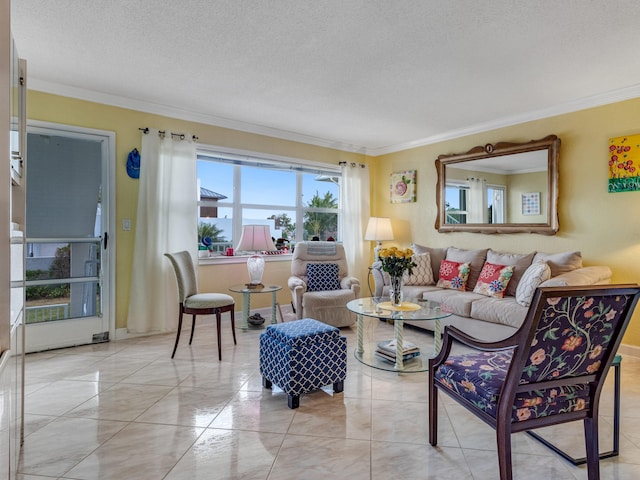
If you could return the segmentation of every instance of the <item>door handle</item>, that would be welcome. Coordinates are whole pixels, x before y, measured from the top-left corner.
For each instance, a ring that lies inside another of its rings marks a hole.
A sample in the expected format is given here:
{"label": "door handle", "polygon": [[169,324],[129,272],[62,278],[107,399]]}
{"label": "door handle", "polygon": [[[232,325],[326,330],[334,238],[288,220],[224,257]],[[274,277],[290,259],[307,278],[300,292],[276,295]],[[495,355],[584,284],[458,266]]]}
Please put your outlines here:
{"label": "door handle", "polygon": [[109,233],[105,232],[103,238],[103,248],[106,250],[108,242],[108,234]]}

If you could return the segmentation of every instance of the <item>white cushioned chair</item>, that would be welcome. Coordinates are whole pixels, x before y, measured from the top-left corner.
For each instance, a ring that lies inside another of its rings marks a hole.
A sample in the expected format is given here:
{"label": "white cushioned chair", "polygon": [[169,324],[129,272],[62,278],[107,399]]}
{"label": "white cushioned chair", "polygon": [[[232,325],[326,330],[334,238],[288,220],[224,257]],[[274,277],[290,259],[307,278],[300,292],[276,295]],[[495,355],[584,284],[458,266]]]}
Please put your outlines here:
{"label": "white cushioned chair", "polygon": [[172,253],[164,253],[169,259],[175,272],[178,288],[179,302],[178,323],[175,344],[170,358],[174,358],[179,341],[182,327],[183,314],[192,314],[192,324],[189,345],[192,343],[197,315],[216,315],[218,354],[219,360],[221,360],[221,314],[229,311],[234,344],[236,344],[235,323],[234,310],[235,306],[233,297],[220,293],[199,293],[198,288],[197,277],[192,255],[187,251]]}
{"label": "white cushioned chair", "polygon": [[292,295],[292,303],[297,319],[311,318],[336,327],[346,327],[354,324],[356,320],[355,315],[346,309],[346,304],[359,296],[360,288],[360,283],[357,278],[349,276],[347,262],[343,245],[335,242],[311,241],[296,244],[291,265],[291,276],[287,282]]}

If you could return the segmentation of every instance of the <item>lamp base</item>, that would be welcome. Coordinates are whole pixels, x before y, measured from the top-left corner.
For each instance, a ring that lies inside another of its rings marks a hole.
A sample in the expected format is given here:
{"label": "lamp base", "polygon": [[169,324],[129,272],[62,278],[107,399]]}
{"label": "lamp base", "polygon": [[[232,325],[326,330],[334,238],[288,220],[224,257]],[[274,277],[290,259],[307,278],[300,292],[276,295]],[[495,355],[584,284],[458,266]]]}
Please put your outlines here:
{"label": "lamp base", "polygon": [[248,270],[250,282],[246,284],[247,288],[252,289],[258,288],[262,288],[265,286],[261,282],[264,270],[264,259],[259,255],[253,255],[248,258],[247,263]]}
{"label": "lamp base", "polygon": [[377,261],[378,259],[379,252],[382,248],[382,243],[381,241],[377,241],[377,243],[375,247],[374,248],[374,261]]}

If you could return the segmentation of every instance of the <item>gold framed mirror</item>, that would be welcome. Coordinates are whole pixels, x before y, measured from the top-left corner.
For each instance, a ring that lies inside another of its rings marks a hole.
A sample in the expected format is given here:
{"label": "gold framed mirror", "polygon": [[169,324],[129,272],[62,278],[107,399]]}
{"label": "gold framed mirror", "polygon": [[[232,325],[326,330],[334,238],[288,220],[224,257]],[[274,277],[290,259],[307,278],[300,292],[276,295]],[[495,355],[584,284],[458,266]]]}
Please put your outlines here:
{"label": "gold framed mirror", "polygon": [[547,235],[554,235],[559,229],[557,205],[558,189],[558,162],[560,139],[553,134],[542,139],[521,143],[502,142],[475,147],[465,153],[439,155],[436,161],[437,178],[436,193],[437,213],[435,228],[440,232],[507,233],[535,233]]}

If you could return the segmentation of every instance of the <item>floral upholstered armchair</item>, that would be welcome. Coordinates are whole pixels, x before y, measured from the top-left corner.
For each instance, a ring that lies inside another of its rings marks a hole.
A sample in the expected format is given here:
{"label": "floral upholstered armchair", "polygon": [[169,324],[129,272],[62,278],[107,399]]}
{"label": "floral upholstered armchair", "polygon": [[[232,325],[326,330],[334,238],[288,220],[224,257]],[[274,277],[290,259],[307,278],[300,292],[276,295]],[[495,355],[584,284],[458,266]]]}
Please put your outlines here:
{"label": "floral upholstered armchair", "polygon": [[[429,362],[429,437],[431,445],[437,445],[437,390],[448,395],[496,430],[500,480],[512,480],[511,433],[577,420],[584,422],[588,479],[599,479],[598,411],[601,388],[640,295],[640,287],[636,285],[602,285],[596,286],[539,288],[535,294],[523,325],[512,337],[499,342],[481,342],[452,327],[446,327],[441,352]],[[450,355],[454,339],[476,351],[458,355]]]}
{"label": "floral upholstered armchair", "polygon": [[297,319],[311,318],[336,327],[345,327],[354,324],[356,320],[355,314],[347,310],[346,304],[359,296],[360,288],[360,283],[358,279],[349,275],[344,246],[338,242],[311,241],[296,244],[291,263],[291,276],[287,282],[292,295],[292,303]]}

